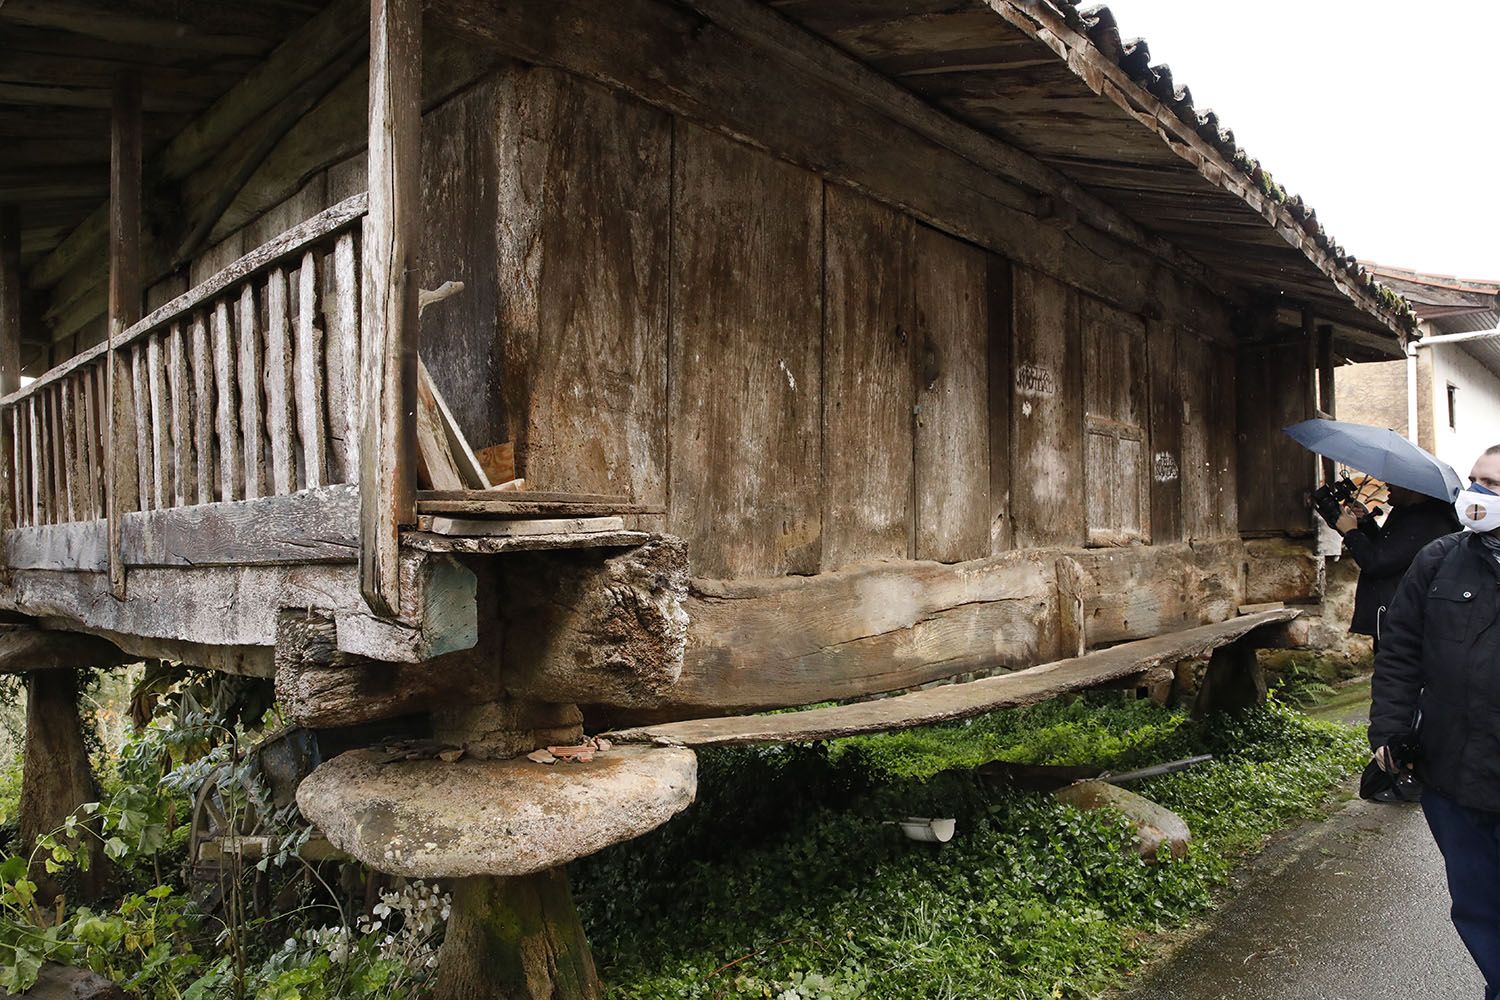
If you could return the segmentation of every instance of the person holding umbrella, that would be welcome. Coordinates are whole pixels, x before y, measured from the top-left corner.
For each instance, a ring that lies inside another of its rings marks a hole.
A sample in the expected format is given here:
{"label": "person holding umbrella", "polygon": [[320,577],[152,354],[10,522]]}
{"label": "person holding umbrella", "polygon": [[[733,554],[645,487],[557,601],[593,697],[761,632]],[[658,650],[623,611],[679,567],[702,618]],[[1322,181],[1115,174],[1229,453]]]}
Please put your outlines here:
{"label": "person holding umbrella", "polygon": [[1383,525],[1377,523],[1370,511],[1356,501],[1347,502],[1334,528],[1343,538],[1345,547],[1360,569],[1349,632],[1372,637],[1377,652],[1379,648],[1382,622],[1402,578],[1420,551],[1438,538],[1459,531],[1461,527],[1451,503],[1395,484],[1388,484],[1388,500],[1391,510]]}
{"label": "person holding umbrella", "polygon": [[1383,621],[1399,583],[1418,553],[1430,542],[1461,529],[1451,502],[1463,485],[1453,468],[1389,429],[1320,418],[1301,422],[1285,429],[1286,433],[1313,452],[1387,483],[1392,511],[1381,526],[1364,506],[1351,499],[1340,504],[1339,516],[1325,515],[1360,568],[1350,632],[1371,636],[1379,649]]}
{"label": "person holding umbrella", "polygon": [[1454,925],[1486,980],[1486,1000],[1500,999],[1500,445],[1495,445],[1475,462],[1468,486],[1456,496],[1454,511],[1466,530],[1434,541],[1420,552],[1398,588],[1385,621],[1374,670],[1369,735],[1373,766],[1399,786],[1413,787],[1419,778],[1422,809],[1445,862]]}

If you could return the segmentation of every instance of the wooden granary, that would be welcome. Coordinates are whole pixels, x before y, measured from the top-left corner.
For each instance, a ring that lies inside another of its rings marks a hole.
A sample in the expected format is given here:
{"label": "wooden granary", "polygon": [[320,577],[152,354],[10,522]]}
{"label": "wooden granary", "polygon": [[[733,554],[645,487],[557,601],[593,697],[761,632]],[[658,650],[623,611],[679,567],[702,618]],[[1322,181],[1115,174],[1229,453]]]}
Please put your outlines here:
{"label": "wooden granary", "polygon": [[[1143,674],[1193,656],[1228,664],[1320,596],[1321,569],[1306,500],[1318,469],[1278,428],[1332,407],[1335,361],[1399,356],[1413,318],[1272,181],[1110,17],[1056,0],[10,0],[0,6],[0,610],[0,669],[30,673],[34,718],[56,718],[65,668],[148,656],[274,679],[286,713],[314,730],[418,714],[467,757],[380,765],[356,751],[325,763],[302,786],[302,807],[338,847],[383,870],[461,879],[442,980],[446,996],[593,996],[592,966],[568,901],[562,864],[659,824],[693,799],[695,745],[835,736],[947,719]],[[493,912],[526,905],[548,914],[541,989],[485,972]],[[593,761],[549,768],[526,753],[579,740],[585,729],[615,733]],[[949,682],[959,683],[799,714],[754,713]]]}

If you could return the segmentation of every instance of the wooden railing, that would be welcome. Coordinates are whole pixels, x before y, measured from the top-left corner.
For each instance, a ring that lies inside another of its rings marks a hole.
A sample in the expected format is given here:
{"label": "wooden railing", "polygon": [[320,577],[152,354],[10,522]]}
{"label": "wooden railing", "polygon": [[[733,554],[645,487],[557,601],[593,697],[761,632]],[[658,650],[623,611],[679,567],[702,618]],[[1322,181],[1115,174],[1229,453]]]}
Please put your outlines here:
{"label": "wooden railing", "polygon": [[[123,331],[115,340],[84,352],[0,400],[0,412],[13,442],[1,488],[13,514],[6,527],[27,527],[103,518],[108,508],[108,464],[112,457],[135,474],[118,476],[119,510],[152,510],[290,494],[302,489],[358,480],[360,423],[360,224],[368,206],[364,194],[348,199],[275,238]],[[112,428],[107,383],[111,347],[117,360],[115,424]]]}

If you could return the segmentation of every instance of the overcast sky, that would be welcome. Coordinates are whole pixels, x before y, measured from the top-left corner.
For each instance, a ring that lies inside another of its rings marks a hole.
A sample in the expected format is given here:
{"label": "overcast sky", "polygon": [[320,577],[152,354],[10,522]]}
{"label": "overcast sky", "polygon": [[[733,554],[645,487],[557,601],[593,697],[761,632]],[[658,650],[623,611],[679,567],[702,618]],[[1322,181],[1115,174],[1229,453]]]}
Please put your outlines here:
{"label": "overcast sky", "polygon": [[1108,0],[1125,38],[1146,38],[1154,64],[1170,64],[1176,84],[1190,87],[1197,109],[1213,108],[1244,150],[1258,159],[1289,192],[1302,195],[1334,238],[1360,259],[1471,278],[1500,279],[1500,56],[1496,55],[1492,25],[1495,0],[1256,0]]}

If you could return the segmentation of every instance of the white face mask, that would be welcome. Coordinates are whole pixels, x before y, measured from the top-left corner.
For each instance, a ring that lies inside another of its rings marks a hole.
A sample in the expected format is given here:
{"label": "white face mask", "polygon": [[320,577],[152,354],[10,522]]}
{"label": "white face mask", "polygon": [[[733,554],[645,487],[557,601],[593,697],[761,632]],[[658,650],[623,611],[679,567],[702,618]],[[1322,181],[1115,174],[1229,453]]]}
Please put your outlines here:
{"label": "white face mask", "polygon": [[1478,533],[1487,533],[1500,529],[1500,496],[1482,485],[1474,483],[1459,493],[1454,504],[1457,515],[1460,521],[1467,530]]}

